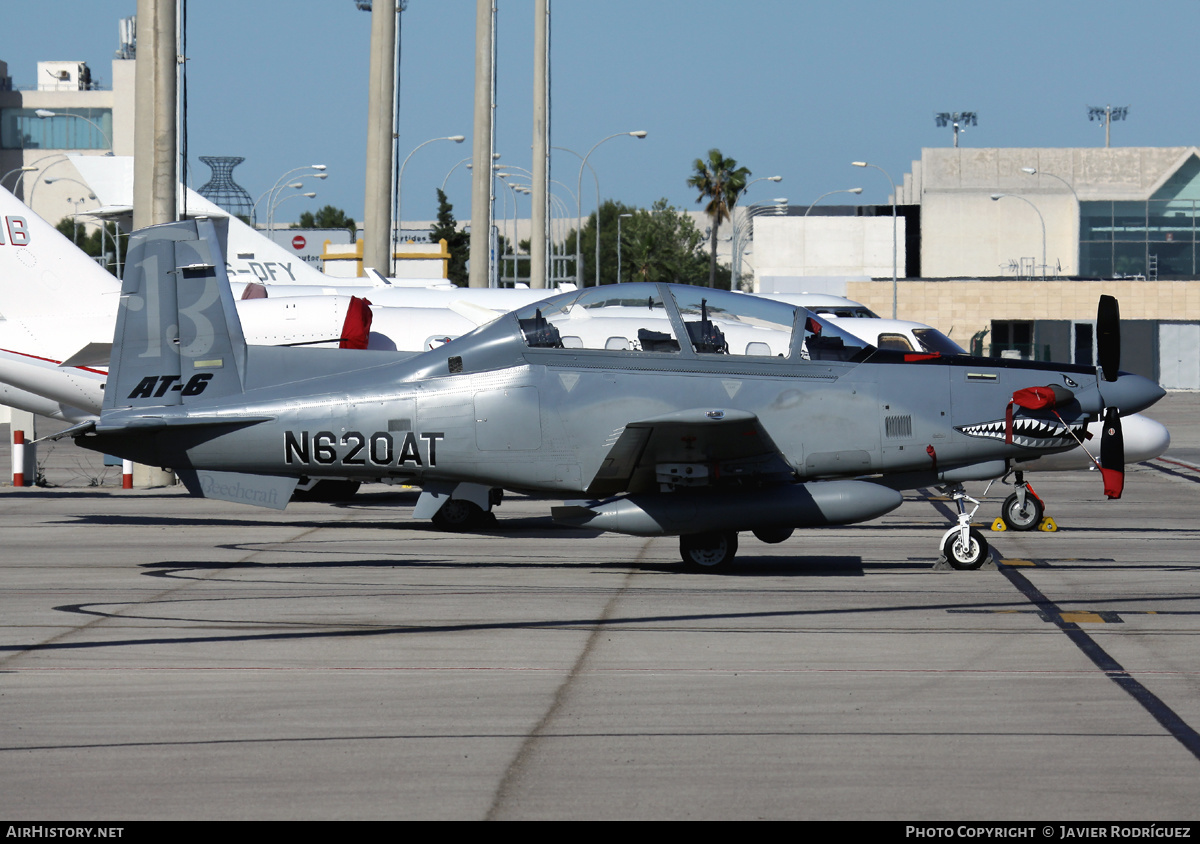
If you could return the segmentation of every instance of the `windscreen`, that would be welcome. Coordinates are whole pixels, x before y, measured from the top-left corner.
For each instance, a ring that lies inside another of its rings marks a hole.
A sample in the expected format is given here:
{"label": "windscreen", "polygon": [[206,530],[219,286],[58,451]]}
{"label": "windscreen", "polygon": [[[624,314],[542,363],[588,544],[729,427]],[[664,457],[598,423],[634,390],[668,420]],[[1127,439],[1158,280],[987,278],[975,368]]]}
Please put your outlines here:
{"label": "windscreen", "polygon": [[680,347],[657,285],[640,283],[608,285],[565,294],[519,310],[516,314],[526,342],[530,347],[569,348],[639,352],[678,352]]}
{"label": "windscreen", "polygon": [[688,339],[697,353],[773,357],[786,357],[790,350],[796,311],[794,307],[780,302],[708,288],[674,285],[670,289],[689,335]]}
{"label": "windscreen", "polygon": [[913,332],[925,351],[940,353],[944,355],[965,355],[969,353],[943,333],[933,328],[914,328]]}

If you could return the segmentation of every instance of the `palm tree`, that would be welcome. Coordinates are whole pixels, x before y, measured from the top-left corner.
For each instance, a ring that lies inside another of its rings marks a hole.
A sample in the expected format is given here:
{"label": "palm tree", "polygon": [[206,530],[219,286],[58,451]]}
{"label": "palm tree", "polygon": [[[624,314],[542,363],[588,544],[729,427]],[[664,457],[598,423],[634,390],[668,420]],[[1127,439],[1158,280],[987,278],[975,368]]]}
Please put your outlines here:
{"label": "palm tree", "polygon": [[693,162],[694,172],[686,184],[701,191],[696,202],[708,201],[705,210],[711,221],[711,249],[709,287],[715,286],[716,268],[717,232],[720,224],[731,218],[731,212],[739,194],[744,191],[751,171],[744,167],[738,167],[736,160],[724,157],[719,149],[714,148],[709,151],[707,160],[698,158]]}

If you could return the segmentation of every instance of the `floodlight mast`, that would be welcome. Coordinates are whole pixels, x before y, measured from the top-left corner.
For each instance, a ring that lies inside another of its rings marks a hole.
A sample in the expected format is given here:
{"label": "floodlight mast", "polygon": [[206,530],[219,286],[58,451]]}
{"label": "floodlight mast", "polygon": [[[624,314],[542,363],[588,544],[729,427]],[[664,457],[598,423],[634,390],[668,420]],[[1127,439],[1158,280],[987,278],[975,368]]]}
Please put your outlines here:
{"label": "floodlight mast", "polygon": [[964,112],[945,112],[935,113],[935,123],[938,127],[953,126],[954,139],[953,148],[959,148],[959,131],[965,132],[965,126],[977,126],[977,113],[972,111]]}
{"label": "floodlight mast", "polygon": [[1110,128],[1112,120],[1123,120],[1127,118],[1129,106],[1115,107],[1109,105],[1103,108],[1088,106],[1088,113],[1089,121],[1097,121],[1102,122],[1105,128],[1105,147],[1109,149],[1111,138]]}

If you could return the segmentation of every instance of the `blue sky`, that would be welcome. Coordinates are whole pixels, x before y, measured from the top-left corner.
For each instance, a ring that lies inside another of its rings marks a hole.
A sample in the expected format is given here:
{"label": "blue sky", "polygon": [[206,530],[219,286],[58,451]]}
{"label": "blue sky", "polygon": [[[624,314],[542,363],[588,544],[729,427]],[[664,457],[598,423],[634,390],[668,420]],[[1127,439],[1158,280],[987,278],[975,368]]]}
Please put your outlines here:
{"label": "blue sky", "polygon": [[[733,3],[710,0],[552,0],[552,144],[582,152],[616,131],[646,130],[647,139],[616,138],[591,155],[604,197],[646,207],[662,196],[681,208],[699,208],[686,182],[693,160],[715,146],[760,176],[782,175],[782,184],[758,183],[744,201],[767,201],[779,195],[804,205],[826,191],[862,186],[862,201],[884,203],[890,190],[882,173],[849,167],[850,160],[869,159],[900,180],[922,148],[951,145],[951,131],[935,127],[934,112],[974,110],[980,121],[960,138],[963,147],[1103,146],[1103,129],[1087,119],[1086,106],[1129,105],[1129,118],[1113,125],[1114,146],[1174,146],[1200,143],[1200,118],[1191,89],[1200,63],[1192,41],[1200,23],[1200,2],[1189,0],[976,3],[941,0],[820,3],[774,0]],[[188,13],[189,148],[194,188],[209,179],[199,155],[244,155],[234,176],[256,198],[290,167],[324,162],[330,174],[312,205],[334,204],[362,222],[370,14],[356,10],[353,0],[192,0]],[[401,157],[429,138],[464,133],[467,143],[438,142],[422,148],[410,161],[403,182],[403,218],[430,219],[436,210],[435,192],[454,164],[471,153],[475,0],[411,0],[402,20]],[[0,54],[17,86],[33,85],[36,60],[85,60],[107,84],[119,17],[135,13],[136,0],[0,0],[6,23]],[[497,148],[504,162],[530,168],[533,0],[498,0]],[[469,219],[469,171],[459,166],[446,186],[458,218]],[[579,159],[556,152],[552,175],[575,190]],[[279,211],[289,220],[310,206],[296,199]],[[594,203],[594,188],[585,188],[585,210]]]}

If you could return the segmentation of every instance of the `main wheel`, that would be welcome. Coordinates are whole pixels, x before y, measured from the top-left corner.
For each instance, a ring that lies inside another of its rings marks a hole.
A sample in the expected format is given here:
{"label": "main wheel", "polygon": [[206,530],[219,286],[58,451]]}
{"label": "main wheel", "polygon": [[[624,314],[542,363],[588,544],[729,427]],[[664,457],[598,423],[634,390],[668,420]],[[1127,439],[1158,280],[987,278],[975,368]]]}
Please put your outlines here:
{"label": "main wheel", "polygon": [[432,522],[438,529],[449,532],[460,532],[474,530],[484,526],[489,520],[491,514],[472,502],[464,499],[452,499],[445,503],[432,518]]}
{"label": "main wheel", "polygon": [[951,567],[960,570],[976,570],[982,566],[988,555],[988,543],[981,533],[975,528],[970,528],[967,548],[962,545],[960,532],[956,530],[947,538],[943,546],[943,553]]}
{"label": "main wheel", "polygon": [[1016,531],[1030,531],[1035,529],[1042,520],[1044,513],[1044,505],[1040,500],[1028,492],[1025,497],[1025,507],[1021,507],[1017,493],[1012,493],[1007,497],[1002,506],[1001,517],[1006,526],[1010,529]]}
{"label": "main wheel", "polygon": [[680,551],[683,562],[689,569],[710,571],[727,566],[735,556],[739,545],[736,531],[723,531],[680,536]]}

